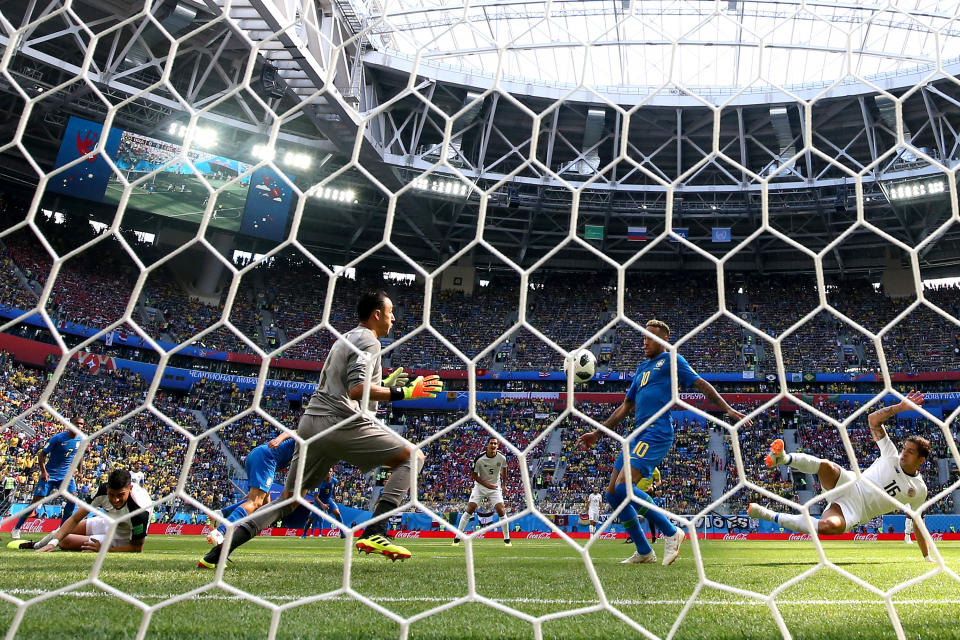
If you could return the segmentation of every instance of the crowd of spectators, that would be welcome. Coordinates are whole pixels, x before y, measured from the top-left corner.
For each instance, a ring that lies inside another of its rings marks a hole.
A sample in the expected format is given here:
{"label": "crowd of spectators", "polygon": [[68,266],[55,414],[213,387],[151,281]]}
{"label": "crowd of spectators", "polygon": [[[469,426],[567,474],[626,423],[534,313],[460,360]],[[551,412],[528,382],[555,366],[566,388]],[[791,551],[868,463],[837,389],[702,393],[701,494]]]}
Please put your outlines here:
{"label": "crowd of spectators", "polygon": [[[470,358],[500,340],[480,367],[509,370],[558,370],[563,356],[524,327],[499,340],[516,321],[519,293],[515,279],[493,276],[487,286],[476,287],[472,295],[434,287],[429,318],[433,327]],[[276,255],[243,277],[229,317],[239,330],[266,350],[280,348],[320,323],[330,278],[302,255]],[[47,304],[55,319],[101,328],[121,317],[139,274],[131,259],[112,237],[63,263]],[[610,274],[545,273],[531,276],[526,315],[529,323],[564,349],[573,349],[597,334],[615,313],[615,282]],[[715,274],[693,272],[666,274],[628,273],[625,280],[624,314],[639,324],[656,317],[672,325],[674,341],[717,312]],[[749,274],[727,274],[727,309],[769,337],[776,338],[816,306],[818,299],[813,278]],[[868,338],[824,309],[781,343],[786,368],[792,371],[839,372],[847,369],[876,370],[879,362]],[[939,371],[960,368],[960,328],[924,305],[908,314],[883,337],[888,366],[895,371]],[[212,305],[188,294],[165,265],[154,270],[144,283],[138,303],[145,323],[153,336],[181,343],[221,318],[227,287],[222,285],[219,300]],[[695,334],[680,349],[699,371],[754,371],[763,374],[776,372],[772,345],[728,318],[718,318]],[[400,339],[423,324],[423,283],[385,279],[380,273],[337,278],[329,322],[341,332],[355,325],[354,304],[360,290],[384,287],[394,299],[397,322],[388,340]],[[47,278],[52,261],[33,233],[19,232],[5,238],[0,253],[7,278],[0,290],[0,304],[29,309]],[[828,283],[827,302],[871,331],[878,332],[914,300],[910,298],[893,298],[867,280],[847,279]],[[463,368],[464,362],[426,330],[390,351],[388,357],[409,368]],[[643,357],[642,335],[624,323],[596,340],[611,345],[601,353],[601,365],[612,370],[632,370]],[[282,352],[286,358],[322,361],[336,338],[323,328]],[[960,286],[940,286],[925,290],[927,299],[949,313],[960,313]],[[203,348],[250,353],[250,348],[226,328],[200,339]],[[55,250],[63,252],[96,235],[65,239],[66,229],[45,229]],[[33,285],[25,288],[20,273]]]}

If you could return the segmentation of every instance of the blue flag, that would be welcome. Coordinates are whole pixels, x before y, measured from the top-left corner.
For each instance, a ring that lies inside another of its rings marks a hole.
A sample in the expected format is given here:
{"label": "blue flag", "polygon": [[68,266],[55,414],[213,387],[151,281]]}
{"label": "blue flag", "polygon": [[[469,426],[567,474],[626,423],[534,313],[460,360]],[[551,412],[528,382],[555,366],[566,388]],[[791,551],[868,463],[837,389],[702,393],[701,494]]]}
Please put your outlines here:
{"label": "blue flag", "polygon": [[[682,237],[685,239],[689,239],[689,228],[680,228],[674,227],[673,232],[677,235]],[[679,241],[672,236],[670,238],[670,242],[677,242]]]}
{"label": "blue flag", "polygon": [[729,228],[716,227],[712,229],[712,241],[715,243],[729,243],[732,239],[731,229]]}

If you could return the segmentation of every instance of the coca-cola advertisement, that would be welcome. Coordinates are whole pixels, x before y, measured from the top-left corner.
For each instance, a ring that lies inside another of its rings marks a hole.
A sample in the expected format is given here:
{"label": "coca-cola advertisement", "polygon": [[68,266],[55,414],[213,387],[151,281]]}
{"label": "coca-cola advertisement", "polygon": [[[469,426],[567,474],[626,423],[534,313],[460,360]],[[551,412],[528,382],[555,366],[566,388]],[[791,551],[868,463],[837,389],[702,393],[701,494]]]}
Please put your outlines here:
{"label": "coca-cola advertisement", "polygon": [[396,538],[420,538],[420,531],[397,531],[394,536]]}
{"label": "coca-cola advertisement", "polygon": [[728,534],[723,534],[722,540],[748,540],[748,534],[744,533]]}
{"label": "coca-cola advertisement", "polygon": [[858,533],[854,535],[854,540],[864,540],[875,541],[879,540],[879,535],[876,533]]}

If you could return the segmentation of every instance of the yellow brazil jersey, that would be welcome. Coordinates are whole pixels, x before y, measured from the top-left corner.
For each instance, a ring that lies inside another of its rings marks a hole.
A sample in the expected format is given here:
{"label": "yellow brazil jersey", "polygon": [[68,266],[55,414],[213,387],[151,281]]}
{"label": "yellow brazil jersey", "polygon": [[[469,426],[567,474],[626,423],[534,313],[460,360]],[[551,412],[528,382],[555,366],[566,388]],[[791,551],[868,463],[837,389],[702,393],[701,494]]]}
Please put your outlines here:
{"label": "yellow brazil jersey", "polygon": [[660,470],[655,467],[650,477],[642,478],[635,485],[637,489],[646,492],[650,489],[654,482],[659,482],[661,478]]}

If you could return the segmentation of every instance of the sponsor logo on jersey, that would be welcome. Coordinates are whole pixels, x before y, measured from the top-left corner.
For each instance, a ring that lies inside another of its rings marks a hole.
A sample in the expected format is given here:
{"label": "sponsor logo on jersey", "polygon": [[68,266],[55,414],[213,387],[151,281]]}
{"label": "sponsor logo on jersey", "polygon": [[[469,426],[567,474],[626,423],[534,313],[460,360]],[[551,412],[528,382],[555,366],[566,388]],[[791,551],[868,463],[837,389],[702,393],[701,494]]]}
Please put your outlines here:
{"label": "sponsor logo on jersey", "polygon": [[910,497],[915,497],[916,495],[916,490],[913,486],[908,489],[907,495]]}
{"label": "sponsor logo on jersey", "polygon": [[655,368],[659,368],[664,364],[666,360],[662,359],[656,363]]}
{"label": "sponsor logo on jersey", "polygon": [[878,533],[859,533],[854,535],[854,540],[868,540],[875,541],[879,540]]}
{"label": "sponsor logo on jersey", "polygon": [[397,538],[420,538],[420,531],[397,531],[394,537]]}
{"label": "sponsor logo on jersey", "polygon": [[550,539],[550,532],[531,532],[527,534],[527,539]]}
{"label": "sponsor logo on jersey", "polygon": [[812,539],[809,534],[797,533],[792,533],[788,536],[788,540],[795,540],[804,541]]}
{"label": "sponsor logo on jersey", "polygon": [[722,538],[724,540],[747,540],[748,538],[746,533],[736,533],[732,534],[730,533],[725,533]]}
{"label": "sponsor logo on jersey", "polygon": [[163,533],[165,535],[183,535],[183,524],[167,524]]}

